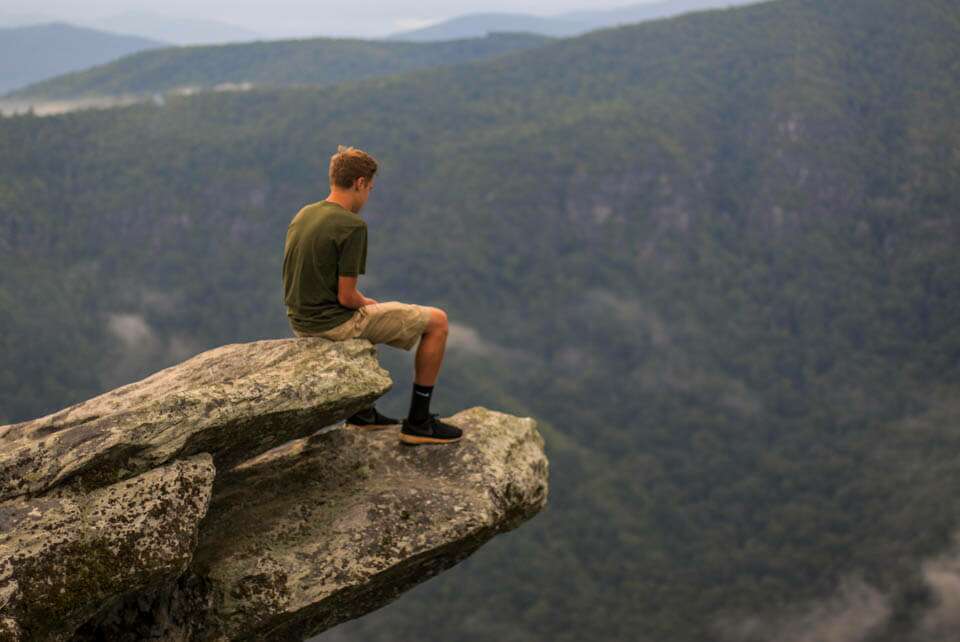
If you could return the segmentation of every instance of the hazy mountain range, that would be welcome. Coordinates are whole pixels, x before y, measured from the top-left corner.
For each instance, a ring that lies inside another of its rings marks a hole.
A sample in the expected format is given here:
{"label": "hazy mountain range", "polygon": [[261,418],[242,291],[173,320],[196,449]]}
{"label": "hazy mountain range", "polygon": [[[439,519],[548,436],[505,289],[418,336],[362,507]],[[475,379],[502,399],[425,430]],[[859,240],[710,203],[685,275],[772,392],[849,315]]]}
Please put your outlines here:
{"label": "hazy mountain range", "polygon": [[0,94],[48,78],[99,65],[138,51],[169,46],[165,43],[140,37],[106,32],[59,22],[36,25],[0,28]]}
{"label": "hazy mountain range", "polygon": [[75,26],[127,35],[136,35],[147,39],[182,45],[205,44],[246,41],[267,38],[262,34],[218,20],[186,18],[161,14],[143,10],[131,10],[101,18],[81,19],[71,19],[38,13],[16,13],[0,10],[0,27],[8,27],[35,26],[46,23],[67,23]]}
{"label": "hazy mountain range", "polygon": [[85,23],[101,29],[124,33],[135,34],[179,45],[219,44],[268,39],[267,36],[249,29],[230,24],[221,20],[187,18],[165,15],[143,10],[133,10]]}
{"label": "hazy mountain range", "polygon": [[[326,166],[338,143],[361,146],[381,160],[376,189],[363,214],[371,233],[364,294],[444,307],[451,321],[450,340],[431,409],[445,415],[478,404],[539,420],[551,463],[551,503],[537,518],[378,612],[325,633],[322,640],[500,640],[708,642],[944,642],[956,635],[960,474],[960,126],[960,6],[953,0],[779,0],[596,31],[480,60],[328,85],[200,94],[110,110],[0,118],[0,390],[0,423],[42,415],[221,344],[289,335],[279,286],[284,232],[296,210],[327,195]],[[378,354],[396,383],[377,407],[397,417],[408,410],[413,355],[383,347]]]}
{"label": "hazy mountain range", "polygon": [[209,89],[228,83],[260,88],[299,85],[323,86],[351,80],[388,75],[411,70],[449,65],[491,58],[513,51],[539,46],[550,40],[543,35],[522,34],[496,34],[484,37],[438,42],[390,42],[343,38],[316,38],[206,46],[172,47],[129,55],[108,64],[42,81],[9,93],[14,99],[73,99],[85,97],[132,95],[147,96],[176,89]]}
{"label": "hazy mountain range", "polygon": [[56,17],[39,13],[10,12],[0,8],[0,27],[7,28],[12,27],[27,26],[60,21]]}
{"label": "hazy mountain range", "polygon": [[746,4],[758,0],[668,0],[627,6],[613,9],[572,11],[552,16],[545,16],[517,13],[477,13],[460,16],[426,27],[392,34],[388,39],[425,41],[475,37],[493,32],[510,31],[521,31],[553,36],[567,36],[578,35],[596,29],[672,16],[694,11]]}
{"label": "hazy mountain range", "polygon": [[[0,51],[6,52],[6,69],[0,68],[0,94],[17,88],[17,99],[73,100],[91,96],[142,95],[183,87],[205,90],[221,84],[244,84],[276,86],[294,83],[320,84],[441,64],[453,64],[543,42],[530,36],[515,35],[476,43],[476,39],[498,32],[522,32],[552,36],[567,36],[624,23],[640,22],[693,11],[751,2],[756,0],[672,0],[608,10],[571,12],[548,17],[519,14],[470,14],[419,30],[394,35],[386,40],[422,41],[472,40],[462,45],[453,43],[434,49],[394,48],[350,38],[328,38],[268,40],[252,32],[218,22],[179,19],[137,10],[88,23],[82,28],[61,22],[0,31]],[[227,47],[197,47],[171,48],[145,56],[125,57],[109,67],[102,64],[128,54],[161,46],[162,42],[179,45],[233,43]],[[20,24],[31,16],[7,14],[0,19]],[[104,32],[146,35],[156,40],[143,40]],[[244,48],[238,43],[262,39]],[[81,69],[83,73],[60,76]],[[347,57],[360,58],[347,64]]]}

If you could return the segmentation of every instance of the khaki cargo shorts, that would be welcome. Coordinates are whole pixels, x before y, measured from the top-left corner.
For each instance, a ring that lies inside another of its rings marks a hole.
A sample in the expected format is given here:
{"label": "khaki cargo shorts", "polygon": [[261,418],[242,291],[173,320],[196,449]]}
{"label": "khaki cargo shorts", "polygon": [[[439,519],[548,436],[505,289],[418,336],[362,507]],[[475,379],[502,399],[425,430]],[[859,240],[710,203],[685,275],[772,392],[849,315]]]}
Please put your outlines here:
{"label": "khaki cargo shorts", "polygon": [[395,301],[389,301],[360,307],[349,320],[335,327],[318,333],[306,333],[293,330],[297,337],[311,337],[318,336],[337,341],[341,341],[353,338],[364,338],[375,344],[383,343],[396,348],[409,351],[416,345],[424,332],[430,319],[430,312],[426,306]]}

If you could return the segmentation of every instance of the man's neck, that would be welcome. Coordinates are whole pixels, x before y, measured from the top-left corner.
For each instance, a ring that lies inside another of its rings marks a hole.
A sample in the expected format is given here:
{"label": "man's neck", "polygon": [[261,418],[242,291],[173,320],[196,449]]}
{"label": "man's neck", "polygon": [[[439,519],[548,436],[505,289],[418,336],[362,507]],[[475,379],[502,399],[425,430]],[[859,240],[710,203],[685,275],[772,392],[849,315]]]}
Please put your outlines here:
{"label": "man's neck", "polygon": [[352,203],[348,198],[344,196],[332,193],[326,197],[325,201],[335,203],[339,205],[348,211],[359,215],[359,213],[353,211],[351,207]]}

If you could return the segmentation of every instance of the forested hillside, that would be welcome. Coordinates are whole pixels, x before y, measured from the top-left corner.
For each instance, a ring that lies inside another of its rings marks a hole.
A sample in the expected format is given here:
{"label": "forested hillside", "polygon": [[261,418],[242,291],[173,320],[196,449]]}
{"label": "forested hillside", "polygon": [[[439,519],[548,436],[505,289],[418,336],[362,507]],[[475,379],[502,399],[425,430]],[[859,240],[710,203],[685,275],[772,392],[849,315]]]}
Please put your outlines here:
{"label": "forested hillside", "polygon": [[[854,579],[879,606],[854,641],[931,642],[939,592],[920,563],[950,552],[960,517],[960,135],[960,6],[951,0],[780,0],[596,32],[491,60],[337,85],[174,98],[165,103],[44,118],[19,116],[0,119],[0,423],[38,416],[221,343],[289,335],[281,302],[280,263],[286,223],[303,204],[326,197],[326,162],[340,142],[368,149],[382,164],[365,216],[370,228],[369,263],[359,285],[367,296],[443,306],[455,326],[432,408],[445,414],[477,404],[539,418],[551,461],[551,499],[546,512],[385,609],[325,634],[330,640],[649,640],[659,642],[780,639],[793,613],[838,595]],[[397,385],[377,407],[401,415],[409,402],[410,354],[380,349]]]}
{"label": "forested hillside", "polygon": [[285,87],[295,85],[326,85],[420,69],[487,59],[509,52],[535,47],[550,41],[548,37],[531,34],[503,34],[431,43],[405,43],[343,38],[321,38],[250,42],[216,45],[170,47],[126,56],[118,60],[33,84],[8,94],[10,98],[59,99],[128,95],[150,95],[177,89],[202,90],[228,83],[235,84],[249,83],[258,87]]}

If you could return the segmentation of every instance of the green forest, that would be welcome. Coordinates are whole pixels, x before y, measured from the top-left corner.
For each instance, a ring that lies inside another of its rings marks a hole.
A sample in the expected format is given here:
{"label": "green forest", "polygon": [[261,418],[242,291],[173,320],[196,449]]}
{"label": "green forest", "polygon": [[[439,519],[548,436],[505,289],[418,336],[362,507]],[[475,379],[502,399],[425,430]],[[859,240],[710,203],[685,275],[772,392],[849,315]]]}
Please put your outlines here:
{"label": "green forest", "polygon": [[550,41],[549,37],[524,33],[494,33],[484,37],[425,43],[375,41],[350,38],[312,38],[244,43],[166,47],[129,54],[114,61],[35,83],[8,93],[8,97],[26,99],[67,99],[127,95],[151,96],[180,88],[209,89],[224,84],[250,83],[258,87],[323,86],[370,77],[383,76],[419,69],[483,60],[514,51],[535,47]]}
{"label": "green forest", "polygon": [[[285,226],[302,206],[327,196],[326,164],[339,143],[361,147],[381,161],[376,188],[363,213],[370,229],[367,271],[358,284],[366,296],[444,307],[454,328],[431,408],[446,415],[477,404],[538,420],[551,464],[550,501],[542,514],[381,610],[331,630],[318,640],[367,640],[748,642],[779,639],[794,614],[833,598],[852,577],[883,598],[883,618],[852,642],[931,642],[939,596],[922,569],[924,561],[952,554],[960,520],[960,118],[960,6],[952,0],[778,0],[597,31],[485,59],[341,83],[171,97],[166,102],[42,117],[26,114],[0,120],[0,425],[43,415],[225,343],[290,336],[279,286]],[[394,417],[405,413],[412,373],[411,355],[383,346],[379,356],[396,384],[377,406]],[[457,332],[479,338],[455,345]]]}

